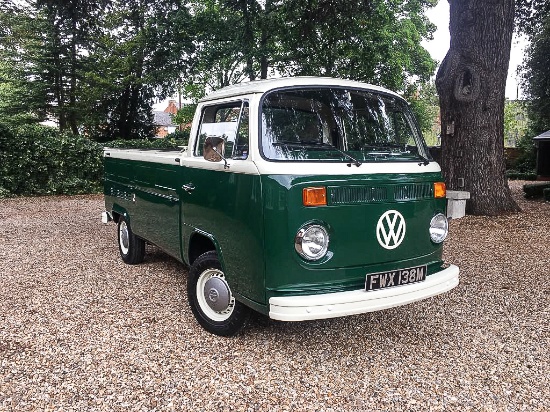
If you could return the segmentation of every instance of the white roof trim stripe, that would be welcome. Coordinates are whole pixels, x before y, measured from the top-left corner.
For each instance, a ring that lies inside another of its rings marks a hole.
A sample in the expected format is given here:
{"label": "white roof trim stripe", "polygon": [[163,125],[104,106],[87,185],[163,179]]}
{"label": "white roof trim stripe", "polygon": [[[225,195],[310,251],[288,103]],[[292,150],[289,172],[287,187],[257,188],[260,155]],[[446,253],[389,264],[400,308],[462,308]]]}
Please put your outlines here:
{"label": "white roof trim stripe", "polygon": [[241,96],[246,94],[265,93],[271,90],[286,87],[306,86],[343,87],[365,89],[389,94],[397,97],[401,97],[394,92],[379,86],[372,85],[356,81],[323,77],[283,77],[280,78],[252,81],[229,86],[213,92],[207,96],[200,100],[200,102],[205,102],[235,96]]}
{"label": "white roof trim stripe", "polygon": [[116,149],[105,147],[104,150],[104,157],[108,157],[129,160],[175,165],[179,165],[180,163],[179,159],[183,156],[183,153],[179,151],[161,151],[151,150],[129,149]]}

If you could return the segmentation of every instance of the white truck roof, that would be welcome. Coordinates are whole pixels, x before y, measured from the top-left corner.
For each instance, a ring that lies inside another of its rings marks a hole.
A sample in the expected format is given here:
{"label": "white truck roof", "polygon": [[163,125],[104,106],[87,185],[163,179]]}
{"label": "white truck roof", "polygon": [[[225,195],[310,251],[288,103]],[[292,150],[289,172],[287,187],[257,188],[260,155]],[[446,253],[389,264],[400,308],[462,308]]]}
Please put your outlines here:
{"label": "white truck roof", "polygon": [[247,94],[264,93],[277,88],[297,86],[330,86],[354,88],[359,88],[382,92],[400,97],[398,94],[385,88],[356,81],[324,77],[284,77],[278,78],[245,82],[239,84],[228,86],[213,92],[200,100],[200,102],[205,102],[230,97]]}

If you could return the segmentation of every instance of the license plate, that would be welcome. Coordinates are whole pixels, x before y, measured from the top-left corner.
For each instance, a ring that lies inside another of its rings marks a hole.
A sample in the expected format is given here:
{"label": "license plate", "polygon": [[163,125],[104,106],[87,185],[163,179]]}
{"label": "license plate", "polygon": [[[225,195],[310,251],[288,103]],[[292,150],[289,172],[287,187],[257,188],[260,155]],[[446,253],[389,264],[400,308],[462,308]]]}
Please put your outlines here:
{"label": "license plate", "polygon": [[371,291],[397,286],[420,282],[426,280],[427,265],[422,266],[377,273],[369,274],[366,276],[365,287],[366,291]]}

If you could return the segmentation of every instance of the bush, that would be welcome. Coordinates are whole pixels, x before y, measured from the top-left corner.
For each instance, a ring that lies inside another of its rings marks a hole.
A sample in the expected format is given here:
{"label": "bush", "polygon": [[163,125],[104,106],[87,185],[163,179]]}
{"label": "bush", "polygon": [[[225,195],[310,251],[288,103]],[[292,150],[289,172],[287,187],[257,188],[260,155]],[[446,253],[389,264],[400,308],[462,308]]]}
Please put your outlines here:
{"label": "bush", "polygon": [[546,201],[550,201],[550,188],[547,188],[543,189],[543,197]]}
{"label": "bush", "polygon": [[506,173],[507,178],[513,180],[528,180],[532,181],[537,179],[537,175],[534,173],[530,173],[520,172],[516,170],[508,170]]}
{"label": "bush", "polygon": [[174,132],[168,135],[167,138],[170,139],[178,141],[182,141],[183,145],[187,145],[189,140],[190,134],[190,128],[188,128],[184,130],[177,130]]}
{"label": "bush", "polygon": [[513,169],[521,173],[531,174],[535,173],[536,163],[536,147],[534,142],[531,136],[536,135],[529,131],[518,141],[518,148],[520,149],[521,153],[516,160],[513,166]]}
{"label": "bush", "polygon": [[526,198],[540,198],[544,196],[544,190],[546,189],[550,189],[550,182],[546,182],[548,183],[542,183],[526,184],[523,186],[523,190]]}
{"label": "bush", "polygon": [[170,138],[174,135],[162,139],[117,140],[102,144],[81,136],[76,136],[69,133],[61,133],[54,128],[38,125],[28,125],[21,127],[16,127],[0,124],[0,197],[30,195],[73,194],[98,193],[102,191],[103,179],[103,147],[149,149],[172,150],[181,150],[181,146],[187,145],[187,140]]}
{"label": "bush", "polygon": [[17,128],[10,128],[5,125],[0,125],[0,197],[28,195],[71,194],[101,192],[103,175],[102,156],[102,146],[84,137],[59,132],[54,128],[37,125],[29,125]]}
{"label": "bush", "polygon": [[123,140],[115,140],[103,143],[103,145],[110,148],[141,149],[177,150],[181,150],[181,147],[187,145],[187,140],[170,138],[175,134],[169,134],[166,138],[156,139],[145,139]]}

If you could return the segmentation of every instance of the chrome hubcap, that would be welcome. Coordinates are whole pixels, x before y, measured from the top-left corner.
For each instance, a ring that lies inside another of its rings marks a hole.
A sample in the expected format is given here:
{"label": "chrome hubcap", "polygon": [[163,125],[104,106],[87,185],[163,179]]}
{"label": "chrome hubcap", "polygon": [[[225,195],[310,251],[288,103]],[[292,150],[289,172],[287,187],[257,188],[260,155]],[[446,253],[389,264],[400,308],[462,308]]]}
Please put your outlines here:
{"label": "chrome hubcap", "polygon": [[197,282],[196,289],[196,294],[199,306],[206,316],[215,321],[224,321],[228,319],[233,312],[235,304],[235,300],[226,281],[223,272],[217,269],[208,269],[201,274]]}
{"label": "chrome hubcap", "polygon": [[214,276],[209,279],[205,282],[204,291],[205,300],[210,308],[217,312],[222,312],[227,309],[230,303],[230,291],[228,286],[224,279]]}

